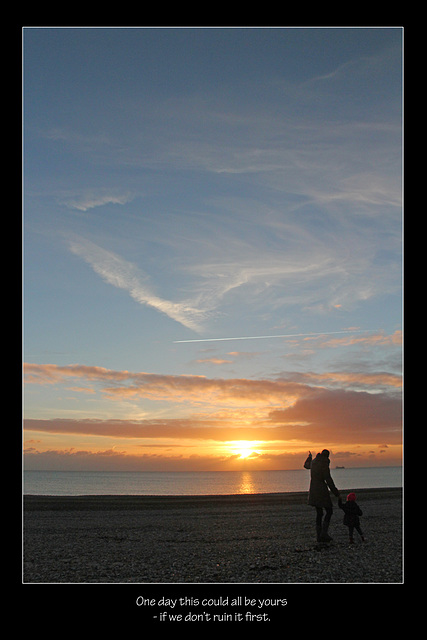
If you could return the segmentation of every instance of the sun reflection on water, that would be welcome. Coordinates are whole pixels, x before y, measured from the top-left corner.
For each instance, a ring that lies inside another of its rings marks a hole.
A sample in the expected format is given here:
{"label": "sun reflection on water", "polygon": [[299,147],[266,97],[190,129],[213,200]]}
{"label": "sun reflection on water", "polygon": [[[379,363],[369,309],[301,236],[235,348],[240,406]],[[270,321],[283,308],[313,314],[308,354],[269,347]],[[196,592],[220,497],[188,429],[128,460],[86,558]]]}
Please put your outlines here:
{"label": "sun reflection on water", "polygon": [[248,494],[253,493],[254,491],[254,487],[252,475],[250,472],[246,471],[242,471],[241,474],[241,478],[240,482],[239,493]]}

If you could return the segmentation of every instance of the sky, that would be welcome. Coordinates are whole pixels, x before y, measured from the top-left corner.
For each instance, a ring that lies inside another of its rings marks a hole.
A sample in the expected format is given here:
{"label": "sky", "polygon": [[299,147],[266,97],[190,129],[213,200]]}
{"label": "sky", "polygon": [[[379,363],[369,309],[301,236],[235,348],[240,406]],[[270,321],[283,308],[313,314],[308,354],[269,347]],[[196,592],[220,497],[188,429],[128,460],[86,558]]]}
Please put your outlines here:
{"label": "sky", "polygon": [[24,463],[26,469],[180,471],[301,468],[308,451],[331,450],[331,464],[352,467],[400,465],[402,452],[402,28],[23,28],[23,217]]}

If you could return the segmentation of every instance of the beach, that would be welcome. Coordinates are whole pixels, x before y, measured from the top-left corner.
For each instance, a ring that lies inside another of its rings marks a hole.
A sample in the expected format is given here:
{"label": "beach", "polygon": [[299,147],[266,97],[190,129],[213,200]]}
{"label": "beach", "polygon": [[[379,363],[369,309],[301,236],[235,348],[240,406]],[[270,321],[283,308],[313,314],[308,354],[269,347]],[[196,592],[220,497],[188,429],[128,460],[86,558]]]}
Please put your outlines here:
{"label": "beach", "polygon": [[[23,497],[23,583],[118,583],[133,584],[176,583],[403,583],[402,488],[356,489],[358,503],[362,510],[361,525],[367,541],[363,542],[355,531],[355,544],[349,545],[348,530],[343,524],[343,514],[333,496],[334,511],[329,531],[334,540],[328,544],[317,544],[315,530],[315,510],[307,505],[307,492],[218,496],[44,496],[27,495]],[[346,491],[342,489],[341,494],[345,500]]]}

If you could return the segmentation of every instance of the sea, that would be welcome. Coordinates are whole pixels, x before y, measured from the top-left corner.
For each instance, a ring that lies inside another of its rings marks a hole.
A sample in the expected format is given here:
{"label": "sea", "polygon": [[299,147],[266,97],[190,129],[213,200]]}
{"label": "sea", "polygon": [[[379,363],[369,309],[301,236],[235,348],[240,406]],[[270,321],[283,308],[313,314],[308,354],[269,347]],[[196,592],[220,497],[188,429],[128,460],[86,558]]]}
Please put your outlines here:
{"label": "sea", "polygon": [[[30,495],[75,496],[80,495],[149,495],[153,496],[192,495],[226,495],[298,492],[308,490],[310,478],[307,469],[292,470],[260,471],[261,470],[186,472],[149,472],[53,471],[27,470],[23,472],[23,493]],[[352,490],[368,488],[402,487],[402,467],[387,467],[343,468],[331,469],[331,474],[338,490]]]}

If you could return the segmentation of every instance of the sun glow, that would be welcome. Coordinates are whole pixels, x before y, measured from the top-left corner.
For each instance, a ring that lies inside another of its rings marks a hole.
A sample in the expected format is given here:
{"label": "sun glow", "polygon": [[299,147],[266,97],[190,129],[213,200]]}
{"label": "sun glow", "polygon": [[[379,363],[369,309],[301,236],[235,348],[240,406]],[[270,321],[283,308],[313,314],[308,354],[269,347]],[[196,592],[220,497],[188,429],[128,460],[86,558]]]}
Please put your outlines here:
{"label": "sun glow", "polygon": [[240,459],[244,459],[254,455],[258,455],[260,452],[255,448],[259,443],[252,441],[234,441],[230,443],[233,453],[238,455]]}

